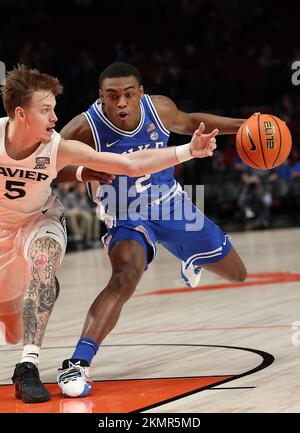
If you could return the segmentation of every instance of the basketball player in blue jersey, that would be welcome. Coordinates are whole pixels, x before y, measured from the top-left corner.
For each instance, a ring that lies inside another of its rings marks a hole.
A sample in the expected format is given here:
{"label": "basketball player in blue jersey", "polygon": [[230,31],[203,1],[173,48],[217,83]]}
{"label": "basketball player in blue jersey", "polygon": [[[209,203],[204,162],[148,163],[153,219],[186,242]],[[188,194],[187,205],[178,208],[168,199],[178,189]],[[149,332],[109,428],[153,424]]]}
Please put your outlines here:
{"label": "basketball player in blue jersey", "polygon": [[[116,176],[111,185],[102,185],[100,192],[97,183],[97,172],[81,167],[73,168],[60,173],[58,180],[74,180],[76,171],[78,180],[89,181],[88,190],[95,200],[102,200],[102,209],[108,230],[104,240],[112,266],[112,275],[107,285],[94,301],[89,310],[80,339],[71,358],[64,361],[58,372],[58,382],[64,395],[70,397],[81,397],[88,394],[91,387],[88,381],[89,366],[101,343],[107,334],[113,329],[117,322],[124,304],[132,295],[145,270],[155,255],[155,243],[159,242],[181,261],[181,273],[184,281],[190,288],[199,284],[200,273],[203,268],[213,272],[230,281],[243,281],[246,277],[246,269],[239,256],[227,237],[220,229],[193,205],[174,178],[172,168],[149,175],[131,178]],[[193,134],[200,122],[204,122],[207,132],[217,128],[223,134],[235,134],[244,120],[222,117],[200,113],[186,113],[179,110],[173,101],[164,96],[150,96],[144,93],[139,71],[131,65],[121,62],[110,64],[99,77],[100,97],[86,112],[77,116],[64,127],[60,134],[67,139],[75,139],[87,143],[95,150],[116,153],[131,153],[141,149],[166,147],[170,131],[181,134]],[[189,209],[200,223],[189,231],[188,224],[192,222],[185,215],[178,219],[175,212],[179,209]],[[132,206],[138,198],[140,207]],[[111,187],[114,188],[116,201],[111,193]]]}

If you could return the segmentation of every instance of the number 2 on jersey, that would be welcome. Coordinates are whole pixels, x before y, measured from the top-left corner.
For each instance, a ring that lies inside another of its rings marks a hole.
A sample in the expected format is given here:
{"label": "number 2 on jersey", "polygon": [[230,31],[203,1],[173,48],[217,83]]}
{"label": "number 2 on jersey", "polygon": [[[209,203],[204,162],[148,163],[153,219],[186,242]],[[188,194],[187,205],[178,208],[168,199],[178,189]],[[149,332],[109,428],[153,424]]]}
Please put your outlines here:
{"label": "number 2 on jersey", "polygon": [[146,190],[150,187],[151,187],[151,182],[147,184],[142,185],[142,182],[147,181],[150,177],[151,175],[149,174],[147,175],[146,175],[137,179],[135,183],[137,193],[141,193]]}

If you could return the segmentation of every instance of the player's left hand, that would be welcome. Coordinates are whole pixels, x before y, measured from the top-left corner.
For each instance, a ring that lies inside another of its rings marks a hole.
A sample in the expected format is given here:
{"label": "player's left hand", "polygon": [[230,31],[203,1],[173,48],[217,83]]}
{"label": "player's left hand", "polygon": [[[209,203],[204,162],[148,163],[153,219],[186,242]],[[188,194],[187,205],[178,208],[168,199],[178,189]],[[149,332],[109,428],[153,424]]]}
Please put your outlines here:
{"label": "player's left hand", "polygon": [[203,122],[201,122],[199,128],[195,131],[191,141],[190,149],[193,157],[197,158],[201,158],[213,155],[213,152],[216,148],[216,141],[215,136],[219,133],[219,129],[215,129],[208,134],[203,134],[204,130],[205,130],[205,126]]}

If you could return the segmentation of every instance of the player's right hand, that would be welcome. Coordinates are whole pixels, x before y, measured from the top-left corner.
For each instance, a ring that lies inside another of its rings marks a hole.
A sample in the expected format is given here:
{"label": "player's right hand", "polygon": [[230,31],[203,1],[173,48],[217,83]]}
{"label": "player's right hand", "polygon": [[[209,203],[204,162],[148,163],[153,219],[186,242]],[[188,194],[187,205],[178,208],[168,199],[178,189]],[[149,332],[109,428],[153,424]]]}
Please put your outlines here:
{"label": "player's right hand", "polygon": [[114,180],[116,176],[108,173],[95,171],[86,167],[84,167],[82,173],[82,178],[84,182],[94,181],[98,181],[101,184],[110,184]]}
{"label": "player's right hand", "polygon": [[213,155],[213,152],[216,148],[216,141],[215,136],[219,133],[219,129],[215,129],[208,134],[204,134],[205,126],[203,122],[201,122],[199,128],[195,132],[192,138],[191,143],[190,149],[193,157],[197,158],[201,158]]}

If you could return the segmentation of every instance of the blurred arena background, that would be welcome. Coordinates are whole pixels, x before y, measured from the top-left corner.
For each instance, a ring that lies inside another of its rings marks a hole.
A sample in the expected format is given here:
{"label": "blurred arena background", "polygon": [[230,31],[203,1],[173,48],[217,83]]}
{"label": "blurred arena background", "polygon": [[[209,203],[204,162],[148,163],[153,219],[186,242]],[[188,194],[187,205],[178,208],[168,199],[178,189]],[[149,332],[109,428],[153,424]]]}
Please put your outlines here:
{"label": "blurred arena background", "polygon": [[[247,118],[256,111],[273,114],[286,121],[292,133],[293,147],[288,161],[277,169],[266,171],[253,170],[243,164],[235,151],[235,136],[219,136],[218,150],[213,158],[193,161],[176,169],[177,176],[184,185],[205,184],[205,213],[226,231],[248,230],[295,226],[300,226],[300,85],[292,84],[293,62],[300,60],[299,19],[299,5],[275,3],[270,0],[251,1],[175,0],[104,1],[92,0],[29,0],[22,2],[15,0],[0,0],[0,61],[4,62],[8,70],[19,62],[59,77],[65,90],[57,105],[57,132],[75,115],[85,110],[98,97],[98,77],[101,70],[113,61],[122,60],[133,64],[141,71],[146,92],[152,94],[163,94],[172,98],[183,111],[208,112],[231,117]],[[87,197],[84,185],[69,183],[59,187],[58,193],[65,205],[69,229],[69,250],[85,249],[99,245],[99,234],[104,234],[105,228],[96,218],[93,205]],[[184,143],[188,137],[171,134],[170,145]],[[5,113],[1,102],[0,115],[4,117]]]}

